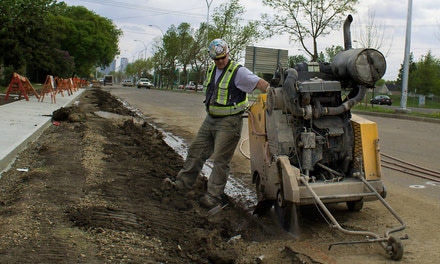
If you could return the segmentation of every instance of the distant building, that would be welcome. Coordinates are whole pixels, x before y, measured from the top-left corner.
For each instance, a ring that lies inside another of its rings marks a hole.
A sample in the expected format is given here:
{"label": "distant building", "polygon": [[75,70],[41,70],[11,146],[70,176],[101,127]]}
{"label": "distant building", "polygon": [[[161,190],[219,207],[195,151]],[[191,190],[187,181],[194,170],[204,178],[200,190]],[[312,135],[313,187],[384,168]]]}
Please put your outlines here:
{"label": "distant building", "polygon": [[401,94],[401,86],[396,85],[398,84],[392,83],[387,83],[386,85],[388,89],[391,93],[392,94]]}
{"label": "distant building", "polygon": [[375,93],[380,94],[378,93],[383,94],[391,95],[391,93],[389,89],[388,88],[388,84],[383,83],[382,85],[378,86],[375,87]]}
{"label": "distant building", "polygon": [[123,72],[124,72],[128,64],[128,59],[124,57],[122,59],[121,57],[120,66],[120,71]]}
{"label": "distant building", "polygon": [[108,74],[111,72],[115,72],[116,70],[116,60],[113,60],[111,64],[107,67],[104,69],[101,68],[100,72],[102,72],[102,73],[107,75]]}

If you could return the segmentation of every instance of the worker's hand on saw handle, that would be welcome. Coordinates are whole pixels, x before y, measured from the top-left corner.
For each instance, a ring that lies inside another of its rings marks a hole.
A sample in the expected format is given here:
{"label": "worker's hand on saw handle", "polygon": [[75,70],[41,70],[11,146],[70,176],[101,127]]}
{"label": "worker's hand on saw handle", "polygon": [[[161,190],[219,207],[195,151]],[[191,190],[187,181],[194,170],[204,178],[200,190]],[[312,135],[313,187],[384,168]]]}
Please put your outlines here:
{"label": "worker's hand on saw handle", "polygon": [[264,79],[260,79],[257,84],[256,87],[256,88],[260,90],[264,93],[265,93],[270,86],[270,84],[266,81]]}

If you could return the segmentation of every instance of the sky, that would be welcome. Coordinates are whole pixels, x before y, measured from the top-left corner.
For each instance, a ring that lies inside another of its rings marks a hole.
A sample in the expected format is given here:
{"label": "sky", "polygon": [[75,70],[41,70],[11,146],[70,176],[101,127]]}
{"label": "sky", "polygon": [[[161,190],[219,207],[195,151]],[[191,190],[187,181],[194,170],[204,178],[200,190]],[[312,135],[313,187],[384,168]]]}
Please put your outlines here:
{"label": "sky", "polygon": [[[171,25],[177,26],[183,22],[187,22],[194,28],[198,28],[201,23],[207,21],[208,5],[211,1],[209,11],[211,15],[217,7],[228,1],[223,0],[88,0],[64,0],[69,6],[83,6],[101,16],[111,19],[115,25],[124,31],[119,43],[120,55],[117,59],[117,68],[121,57],[127,57],[129,62],[152,54],[154,41],[159,40]],[[383,79],[388,80],[395,80],[404,58],[408,5],[409,0],[360,0],[355,7],[357,12],[352,14],[353,20],[351,27],[353,45],[356,49],[360,39],[368,23],[369,17],[373,14],[375,24],[383,38],[380,50],[385,56],[387,61],[387,69]],[[440,58],[440,1],[424,0],[418,0],[412,2],[411,38],[410,49],[414,56],[414,60],[418,61],[430,51],[435,58]],[[299,44],[291,41],[286,33],[255,43],[253,46],[288,50],[289,55],[306,55]],[[271,14],[275,13],[271,8],[263,5],[261,0],[240,0],[240,4],[245,8],[246,12],[243,16],[244,21],[260,19],[263,13]],[[344,46],[342,28],[318,40],[318,49],[323,52],[326,47],[334,45]]]}

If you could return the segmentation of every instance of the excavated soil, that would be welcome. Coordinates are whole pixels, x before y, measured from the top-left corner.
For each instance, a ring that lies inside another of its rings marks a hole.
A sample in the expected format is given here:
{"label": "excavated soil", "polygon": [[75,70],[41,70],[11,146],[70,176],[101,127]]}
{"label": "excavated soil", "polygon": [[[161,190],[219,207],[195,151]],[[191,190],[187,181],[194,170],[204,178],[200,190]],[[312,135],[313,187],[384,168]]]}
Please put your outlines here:
{"label": "excavated soil", "polygon": [[266,227],[243,211],[233,206],[233,202],[216,216],[209,216],[206,209],[199,206],[198,200],[206,187],[205,179],[199,179],[193,191],[186,193],[161,190],[161,181],[166,177],[174,178],[182,164],[182,159],[163,140],[160,132],[137,118],[109,93],[97,89],[86,91],[81,98],[79,105],[58,110],[53,114],[54,125],[47,129],[42,136],[21,154],[9,170],[1,175],[0,186],[0,263],[318,263],[331,261],[314,260],[291,247],[285,246],[264,253],[264,242],[273,239]]}

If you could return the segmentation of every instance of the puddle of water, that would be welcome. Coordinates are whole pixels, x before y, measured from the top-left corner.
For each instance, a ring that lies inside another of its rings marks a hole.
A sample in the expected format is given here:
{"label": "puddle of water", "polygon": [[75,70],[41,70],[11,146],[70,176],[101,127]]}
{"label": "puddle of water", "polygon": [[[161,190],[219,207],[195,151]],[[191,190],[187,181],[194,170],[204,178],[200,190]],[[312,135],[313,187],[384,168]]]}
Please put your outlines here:
{"label": "puddle of water", "polygon": [[[257,203],[257,197],[255,192],[246,186],[242,180],[231,175],[230,175],[227,183],[225,189],[225,194],[231,198],[246,211],[251,211],[250,207],[251,208],[255,207]],[[154,124],[148,121],[148,117],[144,115],[141,111],[131,106],[126,102],[118,98],[118,102],[119,101],[128,109],[133,112],[142,120],[146,122],[151,126],[158,130],[163,134],[163,138],[166,143],[172,148],[184,159],[186,158],[188,146],[187,146],[182,138],[176,136],[169,132],[165,131]],[[212,171],[213,163],[208,160],[202,168],[201,175],[208,178]]]}
{"label": "puddle of water", "polygon": [[132,117],[118,114],[104,111],[97,111],[93,113],[100,117],[107,119],[114,119],[123,121],[132,119]]}

